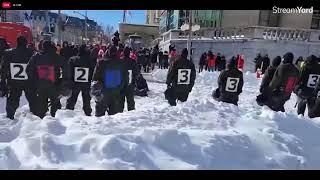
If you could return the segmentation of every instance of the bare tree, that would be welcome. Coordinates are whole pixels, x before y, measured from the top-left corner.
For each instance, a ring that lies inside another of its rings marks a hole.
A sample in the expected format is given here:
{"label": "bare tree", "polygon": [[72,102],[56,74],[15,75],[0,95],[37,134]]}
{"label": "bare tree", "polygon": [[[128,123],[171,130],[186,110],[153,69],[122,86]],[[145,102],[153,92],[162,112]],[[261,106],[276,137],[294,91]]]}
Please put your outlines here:
{"label": "bare tree", "polygon": [[111,37],[115,31],[114,32],[114,27],[110,25],[106,25],[105,28],[105,32],[106,36]]}

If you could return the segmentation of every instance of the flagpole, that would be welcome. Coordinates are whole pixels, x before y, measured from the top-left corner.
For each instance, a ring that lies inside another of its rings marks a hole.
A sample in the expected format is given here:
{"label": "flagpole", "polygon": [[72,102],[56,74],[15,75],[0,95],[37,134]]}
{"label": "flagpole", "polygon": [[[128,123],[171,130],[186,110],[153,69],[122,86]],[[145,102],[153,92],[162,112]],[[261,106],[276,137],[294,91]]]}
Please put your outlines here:
{"label": "flagpole", "polygon": [[126,15],[126,10],[123,10],[123,23],[125,23]]}

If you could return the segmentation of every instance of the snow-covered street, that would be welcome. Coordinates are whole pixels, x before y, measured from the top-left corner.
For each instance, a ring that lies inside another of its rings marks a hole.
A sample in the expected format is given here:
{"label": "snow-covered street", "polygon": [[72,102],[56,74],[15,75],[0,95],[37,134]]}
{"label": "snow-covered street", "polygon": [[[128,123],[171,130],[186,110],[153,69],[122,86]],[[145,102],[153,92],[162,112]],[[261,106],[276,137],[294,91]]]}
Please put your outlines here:
{"label": "snow-covered street", "polygon": [[[4,111],[5,99],[0,100],[1,109],[0,120],[0,169],[320,169],[320,118],[311,119],[296,115],[294,107],[296,100],[295,94],[286,104],[286,113],[275,113],[268,108],[258,106],[255,100],[258,93],[260,82],[253,73],[244,73],[244,90],[240,96],[239,107],[233,105],[215,101],[211,97],[211,93],[217,86],[218,72],[203,72],[197,75],[196,82],[187,102],[179,104],[175,107],[171,107],[164,98],[166,70],[157,70],[151,75],[145,75],[150,89],[149,96],[145,98],[135,97],[137,110],[100,118],[85,116],[82,110],[81,96],[79,96],[78,103],[75,111],[59,110],[55,118],[48,116],[42,120],[30,114],[27,104],[23,106],[16,112],[16,118],[19,122],[14,123],[10,120],[6,119]],[[92,100],[93,111],[95,104]]]}

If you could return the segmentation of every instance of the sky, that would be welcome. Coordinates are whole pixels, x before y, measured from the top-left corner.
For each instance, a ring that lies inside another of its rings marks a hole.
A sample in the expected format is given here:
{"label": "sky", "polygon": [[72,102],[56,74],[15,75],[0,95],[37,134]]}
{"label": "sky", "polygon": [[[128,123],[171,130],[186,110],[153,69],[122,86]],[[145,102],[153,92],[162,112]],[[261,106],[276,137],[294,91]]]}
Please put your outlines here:
{"label": "sky", "polygon": [[[105,26],[109,24],[113,26],[115,30],[118,30],[118,23],[123,21],[123,10],[88,10],[87,13],[88,18],[93,20],[100,24],[100,23]],[[131,17],[127,12],[126,18],[126,23],[144,24],[146,20],[145,19],[145,10],[130,10],[131,14]],[[83,18],[82,16],[76,13],[73,12],[75,11],[82,13],[80,14],[85,14],[85,10],[61,10],[61,13],[76,17]],[[58,12],[55,9],[54,12]]]}

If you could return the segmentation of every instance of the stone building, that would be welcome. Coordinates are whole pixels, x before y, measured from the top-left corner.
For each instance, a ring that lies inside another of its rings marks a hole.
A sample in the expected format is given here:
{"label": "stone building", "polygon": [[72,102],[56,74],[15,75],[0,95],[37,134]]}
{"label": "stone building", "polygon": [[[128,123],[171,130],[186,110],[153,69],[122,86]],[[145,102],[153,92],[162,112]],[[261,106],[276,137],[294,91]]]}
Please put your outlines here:
{"label": "stone building", "polygon": [[[215,53],[219,52],[225,55],[227,59],[238,54],[244,54],[246,58],[245,70],[249,71],[253,70],[253,60],[258,53],[264,54],[268,54],[271,59],[278,55],[282,56],[285,52],[292,51],[296,59],[300,56],[305,57],[312,54],[320,57],[320,24],[319,11],[314,9],[313,13],[305,14],[275,14],[269,11],[261,10],[222,10],[221,17],[215,19],[221,19],[217,27],[203,27],[192,34],[192,59],[197,66],[200,57],[203,52],[210,50]],[[170,44],[174,44],[179,52],[187,46],[187,42],[188,32],[184,32],[177,28],[173,28],[161,35],[162,40],[158,43],[162,50],[168,50]],[[160,27],[161,30],[161,22]]]}

